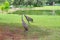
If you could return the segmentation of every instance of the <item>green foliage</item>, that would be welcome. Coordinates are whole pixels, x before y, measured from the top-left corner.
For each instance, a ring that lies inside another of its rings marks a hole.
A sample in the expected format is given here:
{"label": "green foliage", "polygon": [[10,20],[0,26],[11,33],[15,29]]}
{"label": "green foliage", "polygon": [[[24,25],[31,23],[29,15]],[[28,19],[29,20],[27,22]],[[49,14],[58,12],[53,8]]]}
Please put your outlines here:
{"label": "green foliage", "polygon": [[10,5],[8,1],[7,1],[0,6],[0,10],[4,11],[8,11],[10,7]]}
{"label": "green foliage", "polygon": [[1,5],[0,7],[0,11],[1,9],[2,11],[5,9],[4,5]]}
{"label": "green foliage", "polygon": [[11,4],[13,4],[14,0],[6,0]]}
{"label": "green foliage", "polygon": [[51,2],[56,1],[54,2],[59,2],[59,0],[14,0],[13,5],[27,5],[25,6],[31,5],[29,6],[33,5],[35,7],[45,6],[47,4],[45,3],[51,4]]}
{"label": "green foliage", "polygon": [[10,7],[10,5],[8,1],[6,1],[4,5],[5,6],[5,10],[8,10]]}
{"label": "green foliage", "polygon": [[24,4],[23,1],[25,0],[14,0],[13,5],[23,5]]}
{"label": "green foliage", "polygon": [[[42,2],[41,1],[37,1],[37,0],[14,0],[13,5],[26,5],[27,8],[28,6],[30,7],[32,4],[34,7],[35,5],[39,7],[42,5]],[[29,6],[30,5],[30,6]]]}
{"label": "green foliage", "polygon": [[[55,3],[60,3],[60,0],[6,0],[11,4],[12,4],[16,6],[17,5],[24,5],[29,6],[27,5],[32,5],[36,7],[38,7],[46,5],[47,1],[49,5],[52,1],[55,1]],[[5,2],[5,0],[0,0],[0,4]]]}

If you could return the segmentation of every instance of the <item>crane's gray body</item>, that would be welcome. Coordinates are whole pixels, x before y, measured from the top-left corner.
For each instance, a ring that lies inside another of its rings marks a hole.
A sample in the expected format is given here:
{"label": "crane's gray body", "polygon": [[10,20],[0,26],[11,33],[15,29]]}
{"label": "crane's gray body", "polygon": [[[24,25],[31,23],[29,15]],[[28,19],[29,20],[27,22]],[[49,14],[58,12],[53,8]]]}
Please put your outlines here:
{"label": "crane's gray body", "polygon": [[28,31],[28,26],[23,19],[23,15],[21,16],[22,18],[22,26],[24,27],[25,31]]}
{"label": "crane's gray body", "polygon": [[33,22],[33,19],[32,18],[25,15],[24,15],[28,22],[28,23],[30,22],[28,21]]}

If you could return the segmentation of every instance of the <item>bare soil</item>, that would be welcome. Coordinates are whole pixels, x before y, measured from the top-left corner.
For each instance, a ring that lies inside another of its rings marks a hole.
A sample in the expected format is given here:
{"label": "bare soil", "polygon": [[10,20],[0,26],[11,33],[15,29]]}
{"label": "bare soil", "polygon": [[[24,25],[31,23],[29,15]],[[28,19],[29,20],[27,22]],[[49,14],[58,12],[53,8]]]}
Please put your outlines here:
{"label": "bare soil", "polygon": [[[24,29],[16,28],[12,29],[9,27],[0,27],[0,40],[30,40],[30,38],[28,38],[27,33],[28,32],[24,32]],[[30,36],[32,36],[31,39],[32,40],[38,40],[36,39],[37,37],[32,35]],[[35,35],[35,34],[34,33],[34,35]]]}

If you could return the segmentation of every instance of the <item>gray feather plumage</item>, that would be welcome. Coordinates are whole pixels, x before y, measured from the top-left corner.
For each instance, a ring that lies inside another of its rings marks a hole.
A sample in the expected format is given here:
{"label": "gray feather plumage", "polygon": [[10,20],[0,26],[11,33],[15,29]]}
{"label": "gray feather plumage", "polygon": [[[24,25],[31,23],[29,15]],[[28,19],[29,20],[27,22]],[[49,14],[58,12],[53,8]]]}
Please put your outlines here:
{"label": "gray feather plumage", "polygon": [[24,15],[28,22],[31,21],[29,22],[33,22],[33,19],[31,17]]}
{"label": "gray feather plumage", "polygon": [[25,31],[28,31],[28,26],[23,19],[23,14],[22,16],[22,26],[24,27]]}

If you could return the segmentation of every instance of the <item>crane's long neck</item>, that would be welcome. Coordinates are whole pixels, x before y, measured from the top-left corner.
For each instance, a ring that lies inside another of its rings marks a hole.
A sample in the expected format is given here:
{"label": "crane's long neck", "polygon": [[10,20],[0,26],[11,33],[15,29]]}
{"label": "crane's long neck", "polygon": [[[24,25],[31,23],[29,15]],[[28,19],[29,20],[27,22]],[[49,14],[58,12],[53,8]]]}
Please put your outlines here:
{"label": "crane's long neck", "polygon": [[25,24],[26,24],[23,18],[24,15],[22,15],[22,23]]}
{"label": "crane's long neck", "polygon": [[26,19],[28,18],[26,17],[28,16],[24,15]]}

